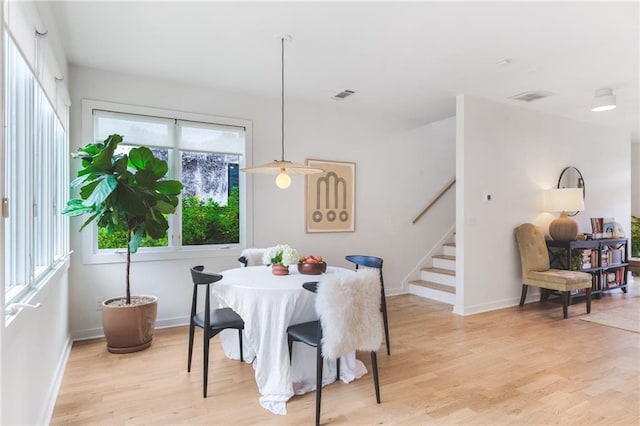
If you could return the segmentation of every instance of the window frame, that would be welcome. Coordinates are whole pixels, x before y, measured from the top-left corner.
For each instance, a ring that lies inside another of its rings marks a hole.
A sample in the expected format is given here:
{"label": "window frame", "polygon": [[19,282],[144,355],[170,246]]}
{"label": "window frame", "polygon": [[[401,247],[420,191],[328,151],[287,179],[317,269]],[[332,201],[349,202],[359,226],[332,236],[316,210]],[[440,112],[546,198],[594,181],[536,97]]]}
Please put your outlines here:
{"label": "window frame", "polygon": [[[51,276],[66,262],[70,254],[69,249],[68,218],[63,218],[57,207],[68,199],[68,186],[54,190],[54,185],[68,180],[68,168],[62,159],[68,156],[68,125],[61,119],[36,72],[26,59],[14,37],[4,28],[0,52],[3,58],[2,87],[3,120],[7,122],[2,137],[4,147],[1,158],[3,166],[2,192],[8,201],[8,216],[3,218],[2,242],[3,246],[3,302],[8,304],[24,301],[46,284]],[[25,83],[18,89],[13,85],[17,79]],[[22,242],[16,247],[17,235]],[[12,89],[23,90],[26,94],[16,92]],[[23,75],[15,74],[19,70]]]}
{"label": "window frame", "polygon": [[[197,246],[185,246],[173,244],[172,240],[167,247],[141,247],[135,255],[131,257],[132,262],[159,261],[200,257],[238,256],[243,248],[251,245],[253,232],[252,226],[253,220],[252,215],[253,181],[244,174],[240,174],[239,180],[240,190],[240,241],[236,244]],[[97,110],[127,114],[134,114],[174,120],[180,120],[226,126],[245,128],[245,143],[244,154],[240,156],[240,168],[252,163],[252,121],[211,115],[178,111],[87,99],[82,99],[82,141],[94,141],[94,124],[93,111]],[[97,249],[97,226],[93,225],[82,231],[82,264],[126,263],[126,249]],[[180,215],[172,215],[169,239],[175,238],[176,232],[181,232]],[[175,160],[179,156],[180,148],[176,141],[171,149],[170,171],[176,167]],[[77,231],[83,222],[81,218],[72,223],[72,231]],[[79,165],[74,162],[72,166],[72,176],[76,175]],[[76,151],[77,146],[71,149]],[[169,178],[176,179],[175,175]]]}

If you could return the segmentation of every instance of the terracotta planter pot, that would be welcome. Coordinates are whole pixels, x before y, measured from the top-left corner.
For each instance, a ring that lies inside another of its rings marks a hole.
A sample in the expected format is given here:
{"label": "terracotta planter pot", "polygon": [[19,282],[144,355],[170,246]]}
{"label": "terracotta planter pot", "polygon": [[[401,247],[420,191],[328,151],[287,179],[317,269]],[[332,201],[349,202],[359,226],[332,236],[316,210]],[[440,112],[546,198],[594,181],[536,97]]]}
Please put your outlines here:
{"label": "terracotta planter pot", "polygon": [[289,268],[290,267],[279,264],[273,264],[272,267],[272,273],[275,275],[288,275],[289,273]]}
{"label": "terracotta planter pot", "polygon": [[103,328],[107,342],[107,350],[112,353],[129,353],[143,350],[151,346],[157,312],[157,296],[132,296],[132,305],[124,305],[125,298],[121,297],[109,299],[103,302],[102,309]]}

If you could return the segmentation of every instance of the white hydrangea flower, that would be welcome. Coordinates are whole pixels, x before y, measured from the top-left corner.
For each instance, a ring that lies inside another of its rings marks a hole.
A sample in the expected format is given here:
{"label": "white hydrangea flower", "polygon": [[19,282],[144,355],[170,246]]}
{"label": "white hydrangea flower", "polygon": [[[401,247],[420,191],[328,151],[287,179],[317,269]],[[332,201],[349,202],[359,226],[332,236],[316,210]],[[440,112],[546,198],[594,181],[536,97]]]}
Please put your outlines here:
{"label": "white hydrangea flower", "polygon": [[268,248],[265,252],[263,259],[263,263],[268,266],[275,263],[278,263],[286,266],[298,263],[299,256],[296,250],[285,244],[286,245],[277,245],[273,247]]}

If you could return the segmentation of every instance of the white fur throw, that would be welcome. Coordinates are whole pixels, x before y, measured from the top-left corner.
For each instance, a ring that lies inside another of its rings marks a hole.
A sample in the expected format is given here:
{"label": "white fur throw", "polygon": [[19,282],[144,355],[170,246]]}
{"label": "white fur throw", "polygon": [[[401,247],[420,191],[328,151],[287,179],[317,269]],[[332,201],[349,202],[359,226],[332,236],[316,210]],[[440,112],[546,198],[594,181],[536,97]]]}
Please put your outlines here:
{"label": "white fur throw", "polygon": [[247,266],[256,266],[263,265],[263,256],[267,248],[247,248],[242,250],[241,255],[247,259]]}
{"label": "white fur throw", "polygon": [[380,301],[381,294],[379,270],[363,270],[355,273],[332,273],[323,275],[318,285],[316,304],[316,310],[321,320],[323,332],[322,345],[322,353],[325,358],[336,359],[354,350],[377,351],[381,344],[383,334],[381,322]]}

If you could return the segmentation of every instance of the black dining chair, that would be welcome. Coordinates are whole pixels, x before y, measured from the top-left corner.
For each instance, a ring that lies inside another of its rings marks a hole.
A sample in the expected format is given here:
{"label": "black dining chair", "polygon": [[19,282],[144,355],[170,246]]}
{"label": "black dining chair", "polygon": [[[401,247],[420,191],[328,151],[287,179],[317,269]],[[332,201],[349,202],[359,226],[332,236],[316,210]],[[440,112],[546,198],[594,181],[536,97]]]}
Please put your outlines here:
{"label": "black dining chair", "polygon": [[292,325],[287,330],[289,356],[292,361],[293,342],[300,342],[316,348],[316,405],[315,424],[319,426],[320,422],[323,368],[324,358],[336,360],[338,381],[340,377],[340,357],[352,351],[363,350],[370,352],[376,398],[376,402],[380,405],[380,393],[377,360],[377,352],[382,340],[382,329],[379,321],[370,321],[371,317],[380,316],[378,282],[377,273],[364,273],[355,275],[327,274],[318,282],[311,282],[303,284],[304,289],[317,293],[316,310],[320,316],[319,320]]}
{"label": "black dining chair", "polygon": [[[207,398],[209,347],[210,339],[225,329],[238,329],[240,352],[240,360],[243,361],[243,355],[242,332],[244,328],[244,322],[240,316],[230,308],[210,309],[210,303],[211,285],[223,278],[220,274],[209,273],[203,272],[205,266],[199,265],[191,268],[191,273],[194,286],[191,310],[189,333],[188,372],[191,372],[191,366],[193,347],[195,327],[203,328],[203,348],[204,352],[203,373],[203,397]],[[197,309],[198,288],[201,286],[206,286],[205,302],[204,311],[196,313]]]}
{"label": "black dining chair", "polygon": [[364,255],[348,255],[344,258],[350,262],[355,264],[356,271],[361,266],[377,269],[379,272],[379,277],[381,296],[381,303],[380,308],[382,312],[384,326],[385,338],[387,354],[390,355],[390,348],[389,331],[387,311],[385,292],[382,268],[383,264],[383,259],[374,256]]}

